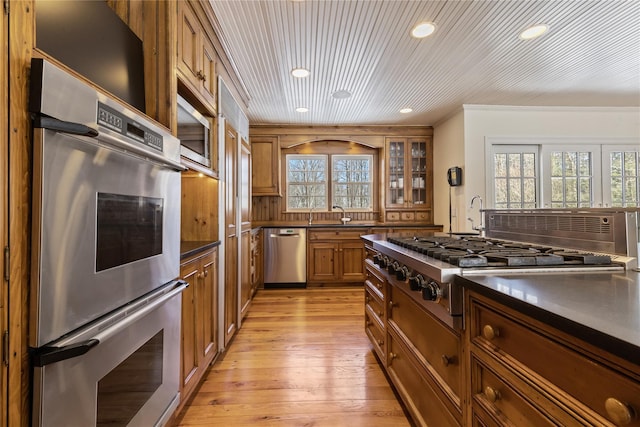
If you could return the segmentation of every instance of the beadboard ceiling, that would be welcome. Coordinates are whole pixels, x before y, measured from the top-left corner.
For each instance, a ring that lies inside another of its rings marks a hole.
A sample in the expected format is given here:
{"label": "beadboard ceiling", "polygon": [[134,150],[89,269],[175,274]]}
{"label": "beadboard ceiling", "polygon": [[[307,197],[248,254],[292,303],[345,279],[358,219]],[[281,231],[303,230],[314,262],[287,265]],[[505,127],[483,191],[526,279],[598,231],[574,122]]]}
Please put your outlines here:
{"label": "beadboard ceiling", "polygon": [[[248,115],[251,124],[342,125],[432,125],[461,109],[463,104],[542,106],[640,106],[640,0],[508,0],[405,1],[253,0],[210,0],[217,19],[222,41],[231,57],[248,96]],[[524,41],[517,36],[524,28],[537,23],[546,23],[551,29],[539,39]],[[411,38],[411,27],[422,21],[433,21],[437,27],[433,35],[424,39]],[[289,72],[296,67],[303,67],[312,71],[308,78],[296,79]],[[332,93],[345,89],[353,94],[349,99],[333,99]],[[398,113],[405,106],[414,110],[408,114]],[[308,107],[307,113],[295,112],[296,107]]]}

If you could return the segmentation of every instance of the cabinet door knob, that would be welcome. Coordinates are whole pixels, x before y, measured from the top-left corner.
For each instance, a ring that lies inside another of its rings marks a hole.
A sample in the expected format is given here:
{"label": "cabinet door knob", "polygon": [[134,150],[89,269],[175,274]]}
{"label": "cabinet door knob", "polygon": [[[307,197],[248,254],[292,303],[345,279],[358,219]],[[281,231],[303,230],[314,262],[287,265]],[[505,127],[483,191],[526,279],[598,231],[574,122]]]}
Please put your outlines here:
{"label": "cabinet door knob", "polygon": [[490,325],[485,325],[483,328],[482,333],[483,337],[487,339],[488,340],[492,340],[500,335],[500,333],[499,329],[494,327]]}
{"label": "cabinet door knob", "polygon": [[487,399],[491,402],[495,402],[501,398],[499,391],[489,386],[486,386],[484,390],[484,394]]}
{"label": "cabinet door knob", "polygon": [[378,311],[378,313],[379,317],[383,317],[383,313],[384,314],[382,311]]}
{"label": "cabinet door knob", "polygon": [[378,345],[382,346],[384,343],[384,341],[380,339],[376,342],[378,342]]}
{"label": "cabinet door knob", "polygon": [[611,397],[605,400],[605,408],[607,413],[609,417],[616,425],[620,426],[629,425],[636,415],[634,409],[626,403],[622,402],[615,398]]}
{"label": "cabinet door knob", "polygon": [[198,278],[203,279],[205,277],[205,273],[204,272],[201,272],[198,274]]}
{"label": "cabinet door knob", "polygon": [[451,363],[451,359],[447,356],[443,354],[441,357],[442,364],[446,367]]}
{"label": "cabinet door knob", "polygon": [[389,308],[390,310],[394,308],[393,307],[397,305],[397,303],[396,305],[393,301],[389,301]]}
{"label": "cabinet door knob", "polygon": [[393,359],[397,358],[397,354],[393,353],[389,353],[389,360],[393,360]]}

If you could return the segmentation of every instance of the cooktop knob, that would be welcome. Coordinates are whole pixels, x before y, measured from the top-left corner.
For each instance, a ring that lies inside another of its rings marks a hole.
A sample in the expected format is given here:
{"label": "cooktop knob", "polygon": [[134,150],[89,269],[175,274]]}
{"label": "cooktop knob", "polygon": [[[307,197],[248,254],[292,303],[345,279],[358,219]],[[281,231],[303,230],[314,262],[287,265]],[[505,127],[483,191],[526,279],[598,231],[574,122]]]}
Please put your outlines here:
{"label": "cooktop knob", "polygon": [[405,266],[401,266],[396,272],[396,278],[399,280],[403,281],[407,280],[407,278],[409,274],[409,269]]}
{"label": "cooktop knob", "polygon": [[400,269],[400,264],[396,261],[394,261],[388,265],[388,269],[389,273],[393,274]]}
{"label": "cooktop knob", "polygon": [[409,281],[410,289],[413,291],[417,291],[421,289],[424,283],[424,279],[422,275],[420,274],[415,275],[417,276],[410,277]]}
{"label": "cooktop knob", "polygon": [[381,254],[380,256],[380,254],[375,254],[373,257],[373,263],[377,265],[381,264],[380,263]]}
{"label": "cooktop knob", "polygon": [[380,255],[378,264],[382,269],[386,268],[388,263],[388,259],[386,256]]}
{"label": "cooktop knob", "polygon": [[442,296],[442,291],[439,285],[433,280],[429,280],[427,283],[423,284],[421,292],[422,292],[422,296],[424,300],[433,301],[438,302]]}

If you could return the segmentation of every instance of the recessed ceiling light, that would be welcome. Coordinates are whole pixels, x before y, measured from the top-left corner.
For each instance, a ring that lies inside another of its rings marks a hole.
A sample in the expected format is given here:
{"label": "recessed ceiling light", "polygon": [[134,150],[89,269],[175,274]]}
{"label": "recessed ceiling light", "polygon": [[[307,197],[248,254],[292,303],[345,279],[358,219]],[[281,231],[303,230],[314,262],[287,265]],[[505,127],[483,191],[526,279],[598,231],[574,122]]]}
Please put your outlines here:
{"label": "recessed ceiling light", "polygon": [[333,98],[338,99],[345,99],[351,97],[352,95],[349,91],[345,90],[338,90],[332,94]]}
{"label": "recessed ceiling light", "polygon": [[305,113],[309,111],[308,108],[304,107],[300,107],[296,108],[296,111],[300,113]]}
{"label": "recessed ceiling light", "polygon": [[405,114],[412,112],[414,110],[411,108],[404,108],[400,110],[400,113]]}
{"label": "recessed ceiling light", "polygon": [[521,39],[526,40],[537,38],[547,32],[549,28],[546,24],[539,24],[530,27],[521,32],[519,36]]}
{"label": "recessed ceiling light", "polygon": [[291,72],[291,74],[295,77],[299,78],[303,78],[309,76],[310,72],[310,71],[304,68],[294,68]]}
{"label": "recessed ceiling light", "polygon": [[424,38],[434,33],[436,28],[434,23],[430,22],[422,22],[414,27],[411,31],[411,35],[415,38]]}

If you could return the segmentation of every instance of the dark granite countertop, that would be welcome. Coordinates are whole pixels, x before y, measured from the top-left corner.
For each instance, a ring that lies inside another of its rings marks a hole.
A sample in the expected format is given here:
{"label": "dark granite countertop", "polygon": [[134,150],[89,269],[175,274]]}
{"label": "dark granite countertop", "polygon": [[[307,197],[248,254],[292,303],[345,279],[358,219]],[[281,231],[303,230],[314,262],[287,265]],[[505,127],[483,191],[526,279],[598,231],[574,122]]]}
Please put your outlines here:
{"label": "dark granite countertop", "polygon": [[214,247],[218,246],[222,243],[218,240],[219,241],[181,241],[180,246],[180,259],[183,260],[204,251]]}
{"label": "dark granite countertop", "polygon": [[442,227],[442,225],[436,224],[405,224],[373,223],[348,223],[344,225],[337,223],[323,223],[301,224],[281,223],[283,224],[273,223],[271,224],[263,224],[256,227],[263,228],[312,228],[310,229],[319,228],[357,228],[361,229],[376,228],[391,228],[396,229],[405,228],[414,229],[424,227],[426,231],[435,227]]}
{"label": "dark granite countertop", "polygon": [[600,346],[610,352],[640,365],[640,273],[633,271],[619,272],[606,272],[572,273],[566,274],[550,273],[519,275],[504,275],[496,274],[480,276],[456,277],[455,281],[463,286],[489,296],[530,316],[593,344]]}

